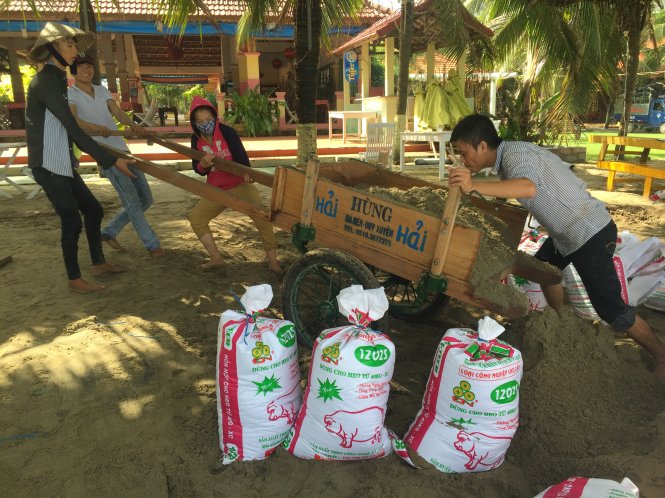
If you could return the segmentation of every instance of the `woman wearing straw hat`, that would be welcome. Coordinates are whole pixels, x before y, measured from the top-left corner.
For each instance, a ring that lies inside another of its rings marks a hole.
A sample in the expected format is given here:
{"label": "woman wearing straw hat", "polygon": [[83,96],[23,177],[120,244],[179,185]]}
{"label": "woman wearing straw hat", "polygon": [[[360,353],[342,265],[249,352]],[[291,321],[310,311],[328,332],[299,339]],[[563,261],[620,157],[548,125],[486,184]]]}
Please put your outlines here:
{"label": "woman wearing straw hat", "polygon": [[93,43],[95,37],[92,33],[49,21],[42,30],[29,55],[36,62],[45,63],[44,67],[33,78],[29,86],[26,110],[26,129],[29,163],[35,179],[43,188],[61,221],[61,243],[69,287],[72,291],[88,293],[103,290],[106,286],[83,280],[78,262],[78,239],[84,225],[92,262],[92,275],[97,276],[125,271],[122,267],[106,262],[103,254],[100,228],[104,209],[87,187],[76,170],[77,164],[72,151],[72,141],[89,154],[105,169],[115,165],[119,171],[130,177],[134,176],[128,168],[130,161],[118,159],[102,148],[79,127],[68,106],[66,68],[72,64],[79,51],[83,51]]}

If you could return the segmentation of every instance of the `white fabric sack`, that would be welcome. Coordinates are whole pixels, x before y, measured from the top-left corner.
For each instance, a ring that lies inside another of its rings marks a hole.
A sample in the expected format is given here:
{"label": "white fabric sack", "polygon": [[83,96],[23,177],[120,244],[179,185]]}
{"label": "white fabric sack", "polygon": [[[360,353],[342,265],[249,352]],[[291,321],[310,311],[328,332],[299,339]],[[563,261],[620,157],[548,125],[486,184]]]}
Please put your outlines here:
{"label": "white fabric sack", "polygon": [[284,445],[295,456],[306,459],[341,460],[357,460],[383,457],[391,452],[391,441],[384,422],[395,358],[395,348],[388,336],[380,332],[367,328],[371,322],[380,319],[389,307],[383,288],[365,290],[358,284],[341,291],[337,298],[340,313],[347,317],[352,325],[324,330],[315,341],[309,375],[302,408],[299,413],[294,427]]}
{"label": "white fabric sack", "polygon": [[245,309],[245,313],[228,310],[223,313],[219,321],[217,353],[217,380],[216,384],[219,438],[224,464],[245,460],[261,460],[270,455],[286,438],[294,422],[301,403],[301,391],[295,331],[293,324],[289,321],[259,317],[257,313],[267,308],[273,297],[271,286],[265,284],[246,288],[245,293],[240,300]]}
{"label": "white fabric sack", "polygon": [[552,486],[533,498],[639,498],[639,490],[635,484],[628,478],[624,478],[621,483],[605,479],[575,477],[571,477],[560,483]]}
{"label": "white fabric sack", "polygon": [[629,304],[636,306],[643,303],[657,288],[662,280],[665,279],[665,256],[661,255],[648,263],[637,271],[628,283],[628,292]]}
{"label": "white fabric sack", "polygon": [[652,292],[646,299],[643,304],[647,307],[660,311],[665,311],[665,279],[664,277]]}
{"label": "white fabric sack", "polygon": [[619,257],[621,269],[626,279],[630,278],[641,269],[650,262],[661,255],[663,244],[657,237],[651,237],[640,242],[622,248],[614,257]]}
{"label": "white fabric sack", "polygon": [[[529,311],[541,311],[547,306],[547,302],[541,288],[540,284],[516,276],[512,274],[508,276],[507,283],[525,295],[529,301]],[[548,236],[535,230],[526,230],[522,233],[522,237],[517,249],[532,256],[537,252],[548,237]]]}
{"label": "white fabric sack", "polygon": [[421,409],[405,436],[405,443],[439,470],[443,472],[476,472],[494,469],[502,463],[513,436],[518,427],[519,411],[519,390],[523,366],[520,352],[496,337],[505,329],[488,316],[479,321],[478,332],[468,329],[448,329],[438,347],[428,381]]}

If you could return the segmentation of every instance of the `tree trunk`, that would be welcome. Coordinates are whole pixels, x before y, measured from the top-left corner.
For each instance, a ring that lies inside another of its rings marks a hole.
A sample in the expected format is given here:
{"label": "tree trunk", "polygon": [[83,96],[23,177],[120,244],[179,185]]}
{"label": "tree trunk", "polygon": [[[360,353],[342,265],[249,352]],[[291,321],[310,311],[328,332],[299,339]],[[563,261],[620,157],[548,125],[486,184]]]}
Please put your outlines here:
{"label": "tree trunk", "polygon": [[[307,160],[316,156],[316,94],[317,72],[319,61],[322,14],[320,0],[297,0],[295,7],[295,69],[296,91],[295,107],[299,122],[298,133],[298,152],[299,164],[306,164]],[[314,138],[312,141],[312,129]]]}
{"label": "tree trunk", "polygon": [[96,27],[96,15],[93,8],[93,0],[79,0],[80,28],[84,31],[89,31],[95,33],[95,40],[91,46],[86,50],[86,54],[90,56],[93,60],[94,74],[92,81],[93,84],[100,85],[101,83],[101,75],[98,56],[96,36],[97,32]]}
{"label": "tree trunk", "polygon": [[413,22],[413,14],[414,0],[402,0],[402,16],[400,28],[399,53],[399,67],[396,116],[395,119],[395,138],[393,152],[393,162],[396,163],[399,159],[400,138],[401,134],[406,128],[407,118],[406,113],[408,93],[408,86],[409,64],[411,56],[411,45]]}
{"label": "tree trunk", "polygon": [[622,117],[619,132],[619,136],[626,136],[628,127],[634,92],[636,84],[638,68],[640,47],[640,36],[646,19],[651,0],[641,0],[638,4],[638,8],[626,9],[627,18],[626,19],[628,30],[626,59],[625,63],[626,73],[624,92],[624,104]]}

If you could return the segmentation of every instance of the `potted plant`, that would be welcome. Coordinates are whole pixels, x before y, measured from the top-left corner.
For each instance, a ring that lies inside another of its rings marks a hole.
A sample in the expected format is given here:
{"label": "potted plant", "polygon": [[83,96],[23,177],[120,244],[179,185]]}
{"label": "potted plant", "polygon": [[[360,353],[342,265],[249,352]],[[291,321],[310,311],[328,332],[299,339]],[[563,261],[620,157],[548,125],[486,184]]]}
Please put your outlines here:
{"label": "potted plant", "polygon": [[262,94],[256,89],[250,89],[241,94],[234,92],[230,95],[231,104],[224,115],[224,119],[225,123],[235,127],[240,134],[244,136],[264,136],[272,134],[272,125],[274,120],[279,118],[278,102],[271,101],[267,96]]}

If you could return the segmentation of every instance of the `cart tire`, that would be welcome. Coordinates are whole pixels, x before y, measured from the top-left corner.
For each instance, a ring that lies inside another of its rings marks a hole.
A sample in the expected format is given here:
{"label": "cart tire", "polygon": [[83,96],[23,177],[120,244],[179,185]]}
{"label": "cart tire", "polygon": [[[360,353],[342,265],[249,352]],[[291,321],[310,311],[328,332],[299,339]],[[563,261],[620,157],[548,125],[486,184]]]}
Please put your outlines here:
{"label": "cart tire", "polygon": [[[284,277],[282,303],[285,317],[294,323],[296,329],[298,342],[303,346],[312,347],[315,340],[324,329],[345,325],[349,322],[338,311],[337,296],[342,289],[354,284],[361,284],[366,290],[381,287],[371,271],[357,258],[341,251],[329,249],[317,249],[308,252],[289,267]],[[372,324],[372,328],[383,331],[387,324],[386,317]]]}
{"label": "cart tire", "polygon": [[636,131],[637,130],[637,126],[633,123],[628,123],[627,127],[627,131],[628,133],[632,133]]}
{"label": "cart tire", "polygon": [[660,133],[665,134],[665,123],[661,123],[659,127],[659,131]]}
{"label": "cart tire", "polygon": [[417,283],[412,282],[401,277],[373,268],[376,277],[380,285],[384,287],[387,296],[390,304],[389,313],[392,317],[407,320],[419,320],[429,318],[448,304],[450,297],[444,294],[439,293],[428,296],[425,302],[417,307],[415,303],[416,295],[415,291]]}

